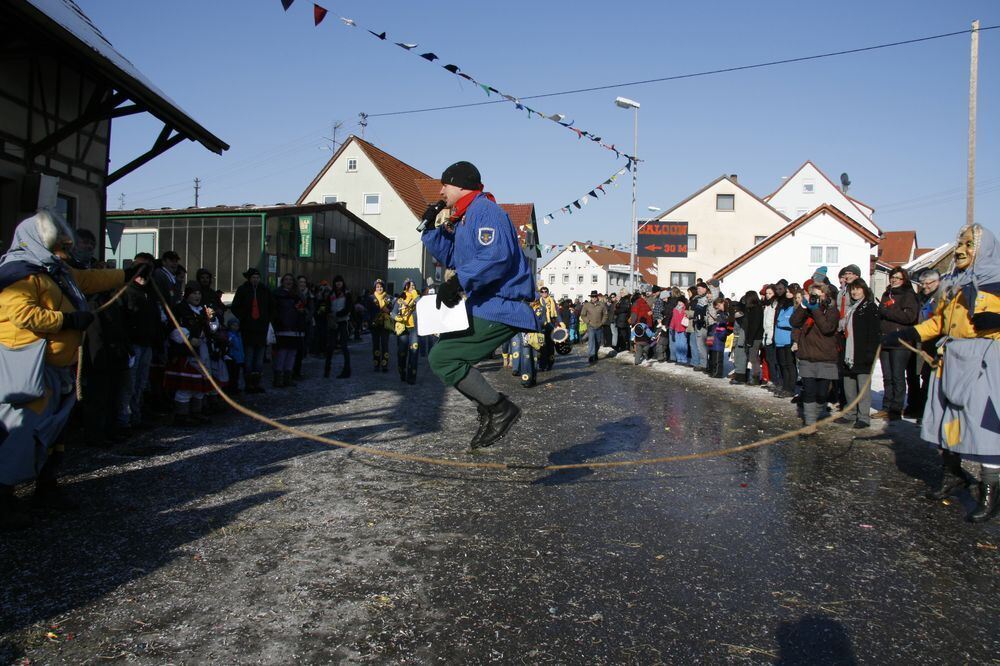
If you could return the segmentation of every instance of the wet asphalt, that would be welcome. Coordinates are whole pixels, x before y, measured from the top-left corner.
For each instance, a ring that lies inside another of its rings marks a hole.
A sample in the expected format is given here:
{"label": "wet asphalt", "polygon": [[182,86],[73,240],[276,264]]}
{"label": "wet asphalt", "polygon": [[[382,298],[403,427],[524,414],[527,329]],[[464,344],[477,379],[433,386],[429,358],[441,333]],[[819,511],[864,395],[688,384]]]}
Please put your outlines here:
{"label": "wet asphalt", "polygon": [[[816,436],[722,457],[659,466],[558,472],[461,470],[381,459],[307,442],[228,413],[200,431],[160,427],[142,441],[169,444],[172,453],[150,458],[132,457],[127,446],[109,452],[71,449],[64,486],[84,508],[71,516],[38,514],[35,529],[0,536],[0,663],[609,663],[949,664],[998,662],[999,522],[974,527],[961,519],[975,501],[968,491],[945,503],[923,500],[922,493],[937,476],[936,458],[908,422],[861,433],[835,425]],[[246,404],[295,427],[382,449],[449,458],[534,464],[612,461],[703,451],[746,443],[797,427],[794,407],[756,388],[732,386],[677,367],[636,368],[619,357],[590,366],[580,354],[557,358],[557,366],[528,391],[494,360],[481,365],[488,378],[524,408],[522,420],[503,443],[473,458],[464,452],[476,415],[456,392],[444,389],[423,365],[416,387],[370,369],[361,345],[352,348],[355,375],[349,380],[322,379],[313,360],[300,386],[245,399]]]}

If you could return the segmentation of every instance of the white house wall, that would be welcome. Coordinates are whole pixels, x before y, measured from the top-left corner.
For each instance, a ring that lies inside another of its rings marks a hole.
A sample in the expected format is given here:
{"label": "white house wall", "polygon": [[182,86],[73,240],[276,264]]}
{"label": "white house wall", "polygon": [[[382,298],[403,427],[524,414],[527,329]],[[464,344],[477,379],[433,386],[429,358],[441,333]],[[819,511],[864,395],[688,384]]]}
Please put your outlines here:
{"label": "white house wall", "polygon": [[[824,204],[829,204],[837,208],[873,233],[879,235],[879,230],[869,217],[851,200],[836,187],[811,163],[806,165],[790,178],[785,184],[767,203],[792,220],[797,219]],[[805,191],[806,184],[812,184],[813,188],[811,193]]]}
{"label": "white house wall", "polygon": [[[395,241],[395,259],[389,259],[387,280],[393,283],[397,291],[401,289],[403,280],[409,278],[422,282],[426,276],[422,270],[424,252],[419,233],[415,229],[419,221],[362,149],[349,145],[341,155],[303,199],[304,203],[323,203],[325,196],[335,195],[338,201],[346,204],[348,209],[374,228]],[[380,212],[376,214],[364,214],[364,194],[380,194]],[[348,159],[357,159],[357,171],[347,172]]]}
{"label": "white house wall", "polygon": [[[844,265],[855,264],[861,268],[863,277],[870,282],[869,270],[871,253],[871,247],[868,242],[835,218],[824,211],[739,267],[721,280],[720,288],[724,296],[740,298],[748,290],[759,291],[762,286],[784,278],[790,283],[804,284],[819,266],[826,265],[828,269],[827,274],[831,282],[836,286],[838,272]],[[824,261],[816,263],[811,262],[811,249],[814,245],[824,247]],[[826,263],[827,247],[836,247],[838,256],[837,263]]]}
{"label": "white house wall", "polygon": [[[659,284],[665,286],[671,285],[671,272],[693,273],[697,277],[707,279],[714,273],[754,246],[756,236],[770,236],[785,226],[788,222],[770,208],[727,179],[723,179],[699,195],[663,217],[662,222],[688,222],[690,235],[697,235],[697,249],[689,249],[687,258],[658,258],[657,263],[657,279]],[[716,198],[718,194],[734,194],[734,211],[716,211]]]}
{"label": "white house wall", "polygon": [[549,287],[550,294],[558,299],[569,298],[575,301],[577,296],[587,297],[593,289],[607,294],[608,271],[582,251],[573,252],[567,249],[557,255],[539,271],[539,284]]}

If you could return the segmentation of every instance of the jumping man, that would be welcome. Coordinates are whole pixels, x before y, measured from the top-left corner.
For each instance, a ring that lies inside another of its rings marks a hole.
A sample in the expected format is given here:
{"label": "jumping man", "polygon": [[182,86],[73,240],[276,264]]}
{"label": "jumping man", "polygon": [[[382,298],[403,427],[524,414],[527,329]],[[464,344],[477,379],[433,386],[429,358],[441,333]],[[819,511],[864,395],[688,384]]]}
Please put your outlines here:
{"label": "jumping man", "polygon": [[444,334],[429,355],[429,364],[434,373],[477,405],[480,425],[470,444],[471,450],[489,446],[503,437],[520,416],[521,410],[506,397],[490,386],[474,365],[490,356],[495,349],[517,333],[536,330],[535,317],[529,304],[535,297],[533,277],[526,257],[520,248],[515,230],[507,214],[496,204],[493,195],[484,192],[479,171],[470,162],[457,162],[446,169],[442,176],[441,196],[452,213],[447,222],[434,228],[438,207],[430,206],[424,216],[426,225],[422,238],[424,245],[443,266],[456,272],[437,289],[437,302],[451,308],[460,303],[464,291],[472,325],[467,331]]}

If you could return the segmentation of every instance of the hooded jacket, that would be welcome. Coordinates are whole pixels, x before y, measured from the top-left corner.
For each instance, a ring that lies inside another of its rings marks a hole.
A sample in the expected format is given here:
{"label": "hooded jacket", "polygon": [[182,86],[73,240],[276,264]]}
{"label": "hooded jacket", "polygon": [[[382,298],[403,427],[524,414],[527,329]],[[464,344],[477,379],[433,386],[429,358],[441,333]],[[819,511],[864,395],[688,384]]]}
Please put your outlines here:
{"label": "hooded jacket", "polygon": [[80,330],[62,330],[64,314],[88,307],[83,297],[120,287],[124,284],[124,270],[76,270],[66,265],[53,251],[63,230],[59,228],[60,221],[53,214],[40,214],[22,221],[15,231],[11,246],[0,262],[0,344],[16,350],[46,337],[46,364],[64,368],[75,362],[82,335]]}

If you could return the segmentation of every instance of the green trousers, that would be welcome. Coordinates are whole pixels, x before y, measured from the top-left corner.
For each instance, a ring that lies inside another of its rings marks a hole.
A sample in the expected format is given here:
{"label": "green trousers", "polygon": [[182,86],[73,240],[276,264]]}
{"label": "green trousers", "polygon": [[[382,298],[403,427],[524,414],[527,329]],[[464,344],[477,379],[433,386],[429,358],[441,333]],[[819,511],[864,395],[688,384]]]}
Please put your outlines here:
{"label": "green trousers", "polygon": [[473,365],[488,357],[500,346],[520,330],[506,324],[472,317],[470,329],[465,331],[443,334],[432,349],[428,357],[428,362],[431,369],[447,386],[453,386],[462,380]]}

